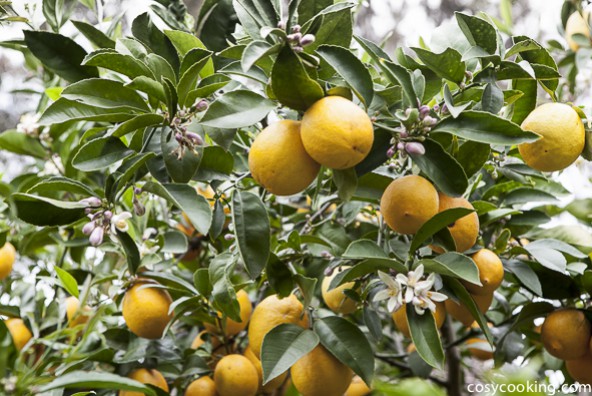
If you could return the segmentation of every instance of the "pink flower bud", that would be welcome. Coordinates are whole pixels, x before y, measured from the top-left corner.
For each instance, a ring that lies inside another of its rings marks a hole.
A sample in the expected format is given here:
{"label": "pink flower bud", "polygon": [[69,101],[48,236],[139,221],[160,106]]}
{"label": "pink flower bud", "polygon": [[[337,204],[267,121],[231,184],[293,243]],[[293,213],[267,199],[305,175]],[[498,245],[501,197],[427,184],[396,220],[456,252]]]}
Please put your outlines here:
{"label": "pink flower bud", "polygon": [[405,144],[405,151],[411,155],[424,155],[425,153],[425,148],[422,143],[414,142],[410,142]]}
{"label": "pink flower bud", "polygon": [[136,195],[140,195],[142,193],[142,189],[139,187],[135,187],[134,190],[134,194]]}
{"label": "pink flower bud", "polygon": [[305,34],[301,39],[299,43],[300,43],[300,46],[304,47],[313,43],[314,43],[315,39],[316,39],[314,35],[312,34]]}
{"label": "pink flower bud", "polygon": [[402,138],[407,138],[409,135],[407,131],[407,130],[404,129],[400,131],[399,136]]}
{"label": "pink flower bud", "polygon": [[200,112],[205,111],[208,107],[208,102],[204,99],[202,99],[195,105],[196,111]]}
{"label": "pink flower bud", "polygon": [[178,143],[182,143],[183,141],[183,135],[180,133],[176,133],[175,135],[175,139]]}
{"label": "pink flower bud", "polygon": [[386,154],[388,158],[392,158],[395,154],[395,149],[394,147],[390,147],[387,151]]}
{"label": "pink flower bud", "polygon": [[103,215],[105,219],[110,220],[113,216],[113,215],[112,211],[108,210],[107,210],[105,211],[104,211]]}
{"label": "pink flower bud", "polygon": [[440,108],[439,104],[435,104],[433,107],[433,109],[436,113],[437,112],[441,109]]}
{"label": "pink flower bud", "polygon": [[90,235],[94,229],[95,229],[96,225],[94,221],[92,221],[87,223],[83,226],[82,231],[84,235]]}
{"label": "pink flower bud", "polygon": [[144,206],[136,199],[133,200],[133,205],[135,214],[139,216],[143,216],[145,214],[146,210]]}
{"label": "pink flower bud", "polygon": [[92,246],[98,246],[103,242],[104,232],[104,231],[102,227],[98,227],[93,230],[91,234],[90,233],[89,241]]}
{"label": "pink flower bud", "polygon": [[427,105],[423,105],[419,107],[420,116],[422,119],[429,114],[430,110],[430,109]]}
{"label": "pink flower bud", "polygon": [[438,120],[430,116],[426,116],[423,120],[424,125],[428,126],[432,126],[436,124]]}
{"label": "pink flower bud", "polygon": [[99,207],[102,205],[102,201],[99,198],[95,197],[90,197],[81,200],[78,202],[85,204],[90,207]]}
{"label": "pink flower bud", "polygon": [[278,22],[277,27],[278,28],[283,30],[286,29],[286,22],[283,20],[282,20]]}
{"label": "pink flower bud", "polygon": [[202,137],[199,135],[195,133],[191,132],[187,132],[186,137],[191,140],[193,144],[200,145],[201,145],[204,143]]}
{"label": "pink flower bud", "polygon": [[299,33],[301,30],[301,26],[297,24],[292,27],[292,32],[295,33]]}
{"label": "pink flower bud", "polygon": [[300,33],[295,33],[288,35],[287,38],[290,42],[299,43],[302,37],[302,34]]}
{"label": "pink flower bud", "polygon": [[404,150],[405,146],[405,144],[401,142],[397,143],[397,147],[396,145],[397,150]]}
{"label": "pink flower bud", "polygon": [[303,47],[299,46],[294,46],[293,48],[294,52],[298,52],[297,53],[303,52]]}
{"label": "pink flower bud", "polygon": [[235,235],[233,234],[226,234],[225,233],[224,238],[226,241],[230,241],[235,239]]}

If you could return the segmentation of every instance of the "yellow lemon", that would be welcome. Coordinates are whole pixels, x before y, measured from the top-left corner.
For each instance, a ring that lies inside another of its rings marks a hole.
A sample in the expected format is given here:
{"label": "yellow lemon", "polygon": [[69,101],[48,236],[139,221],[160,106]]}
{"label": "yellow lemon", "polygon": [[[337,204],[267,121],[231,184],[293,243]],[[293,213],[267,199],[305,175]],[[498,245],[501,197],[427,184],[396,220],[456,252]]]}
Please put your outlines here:
{"label": "yellow lemon", "polygon": [[[406,304],[405,304],[392,314],[392,318],[398,330],[404,335],[409,338],[411,338],[411,336],[406,309]],[[436,313],[431,313],[431,311],[427,311],[423,314],[432,314],[433,315],[438,329],[441,328],[445,321],[446,317],[446,309],[444,303],[440,302],[436,303]]]}
{"label": "yellow lemon", "polygon": [[570,15],[566,23],[565,32],[565,36],[569,46],[573,51],[577,51],[580,46],[572,37],[575,34],[581,34],[590,39],[590,27],[588,21],[589,16],[589,12],[585,11],[582,16],[578,10]]}
{"label": "yellow lemon", "polygon": [[263,378],[263,374],[261,362],[254,354],[250,347],[247,347],[243,353],[246,358],[251,362],[256,369],[258,374],[259,380],[259,391],[265,393],[272,393],[282,385],[285,381],[288,375],[287,371],[270,381],[264,386],[262,384]]}
{"label": "yellow lemon", "polygon": [[350,385],[346,391],[344,396],[365,396],[369,395],[372,391],[364,381],[358,376],[354,376]]}
{"label": "yellow lemon", "polygon": [[322,296],[325,303],[332,311],[336,313],[349,314],[355,311],[357,306],[356,302],[345,295],[343,291],[351,289],[355,286],[355,282],[347,282],[333,289],[329,290],[330,285],[335,276],[350,267],[342,267],[339,269],[335,269],[331,275],[324,278],[322,282]]}
{"label": "yellow lemon", "polygon": [[492,294],[502,283],[504,275],[504,270],[502,262],[498,256],[493,251],[486,249],[482,249],[471,256],[479,270],[479,276],[482,286],[480,286],[464,281],[463,283],[468,291],[473,294],[486,294],[484,295]]}
{"label": "yellow lemon", "polygon": [[[449,298],[445,302],[446,312],[455,319],[459,321],[468,328],[476,320],[472,315],[468,309],[464,304],[460,304],[456,302]],[[486,295],[471,295],[479,310],[484,314],[487,312],[493,300],[493,294],[488,294]]]}
{"label": "yellow lemon", "polygon": [[11,318],[4,321],[13,340],[15,347],[20,352],[33,336],[31,332],[25,324],[23,320],[19,318]]}
{"label": "yellow lemon", "polygon": [[185,392],[185,396],[217,396],[216,388],[215,383],[210,377],[204,376],[192,382],[188,387]]}
{"label": "yellow lemon", "polygon": [[66,299],[66,314],[68,321],[68,327],[74,327],[78,325],[87,323],[90,318],[89,313],[90,315],[91,308],[87,305],[80,311],[80,301],[75,296],[71,296]]}
{"label": "yellow lemon", "polygon": [[259,386],[259,377],[256,369],[250,361],[244,356],[236,354],[232,354],[222,358],[217,365],[214,374],[214,379],[217,391],[219,396],[256,396]]}
{"label": "yellow lemon", "polygon": [[321,345],[319,345],[310,352],[295,363],[290,370],[292,381],[295,388],[304,396],[342,396],[349,386],[353,376],[351,369],[341,362]]}
{"label": "yellow lemon", "polygon": [[281,120],[270,125],[258,134],[251,147],[248,159],[250,172],[254,179],[268,191],[276,195],[292,195],[300,192],[307,188],[316,177],[321,166],[306,152],[302,142],[300,122],[291,120]]}
{"label": "yellow lemon", "polygon": [[122,305],[122,311],[123,317],[129,329],[138,336],[149,339],[157,339],[162,337],[165,329],[173,316],[169,314],[169,310],[172,300],[169,294],[166,290],[159,288],[146,286],[146,281],[140,281],[132,286],[125,294]]}
{"label": "yellow lemon", "polygon": [[[241,290],[236,293],[238,302],[239,302],[241,322],[237,322],[229,318],[223,319],[226,323],[223,323],[224,333],[228,336],[233,336],[239,333],[246,328],[252,313],[252,304],[246,291],[245,290]],[[209,332],[214,333],[219,333],[220,331],[217,327],[209,323],[205,323],[204,325]],[[218,316],[222,319],[222,313],[218,312]]]}
{"label": "yellow lemon", "polygon": [[302,327],[308,327],[308,318],[304,311],[304,307],[300,301],[293,294],[285,298],[280,299],[277,295],[272,295],[266,298],[257,305],[254,310],[249,324],[248,333],[249,344],[255,356],[259,359],[264,336],[275,327],[280,324],[289,323],[298,325]]}
{"label": "yellow lemon", "polygon": [[302,120],[301,134],[304,147],[310,156],[317,162],[324,166],[335,169],[343,169],[350,168],[358,164],[368,155],[373,143],[374,136],[372,123],[366,112],[352,102],[342,97],[336,96],[328,96],[314,103],[305,113]]}
{"label": "yellow lemon", "polygon": [[426,179],[420,176],[414,175],[409,175],[395,180],[389,184],[382,196],[380,204],[380,209],[385,221],[390,228],[399,233],[404,234],[415,234],[425,222],[432,218],[438,212],[439,204],[439,199],[437,191],[432,184]]}
{"label": "yellow lemon", "polygon": [[567,371],[573,379],[581,384],[585,384],[592,385],[592,354],[589,350],[585,355],[579,358],[567,360],[565,364]]}
{"label": "yellow lemon", "polygon": [[[167,392],[169,391],[169,388],[165,378],[158,370],[154,369],[149,369],[141,368],[133,371],[128,375],[128,377],[141,383],[146,384],[153,385]],[[119,396],[144,396],[144,392],[126,391],[119,391]]]}
{"label": "yellow lemon", "polygon": [[13,265],[15,261],[16,251],[14,247],[10,242],[6,242],[0,249],[0,280],[5,279],[12,271]]}
{"label": "yellow lemon", "polygon": [[467,349],[472,356],[477,359],[484,361],[488,360],[493,359],[494,355],[493,349],[492,349],[490,344],[486,340],[482,338],[475,337],[467,340],[465,345],[469,346]]}
{"label": "yellow lemon", "polygon": [[[477,213],[473,212],[457,220],[451,225],[448,228],[455,242],[457,252],[463,252],[469,249],[475,244],[479,234],[479,219]],[[463,208],[474,209],[473,205],[466,199],[459,197],[457,198],[448,196],[442,193],[439,193],[439,212],[453,208]],[[437,247],[434,251],[440,251]]]}
{"label": "yellow lemon", "polygon": [[199,348],[206,343],[206,335],[209,335],[209,340],[212,346],[212,350],[214,350],[220,347],[221,343],[218,337],[205,330],[199,333],[194,339],[191,345],[192,350],[193,349],[197,349]]}
{"label": "yellow lemon", "polygon": [[531,112],[520,126],[525,130],[531,131],[541,135],[540,139],[531,143],[523,143],[518,146],[520,154],[528,166],[539,171],[550,172],[564,169],[573,163],[583,151],[585,142],[585,131],[583,123],[577,112],[569,105],[558,103],[548,103],[540,106]]}
{"label": "yellow lemon", "polygon": [[571,360],[580,358],[588,352],[592,333],[591,324],[585,316],[583,312],[575,309],[561,309],[553,312],[546,317],[541,330],[541,339],[545,348],[551,355],[564,360]]}

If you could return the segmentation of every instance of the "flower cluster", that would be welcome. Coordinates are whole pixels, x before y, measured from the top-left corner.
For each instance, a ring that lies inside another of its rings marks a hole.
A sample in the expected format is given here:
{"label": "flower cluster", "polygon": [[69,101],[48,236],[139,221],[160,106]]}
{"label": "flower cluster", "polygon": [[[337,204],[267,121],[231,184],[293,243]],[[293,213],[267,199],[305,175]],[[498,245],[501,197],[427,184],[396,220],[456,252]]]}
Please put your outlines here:
{"label": "flower cluster", "polygon": [[205,111],[208,107],[208,102],[202,98],[194,104],[188,111],[180,110],[172,120],[170,126],[174,134],[175,139],[179,145],[177,149],[174,152],[179,160],[184,157],[186,150],[197,153],[197,147],[204,144],[203,138],[199,134],[188,131],[187,125],[191,123],[196,113]]}
{"label": "flower cluster", "polygon": [[127,232],[129,228],[128,220],[133,216],[130,212],[124,211],[118,214],[114,214],[111,210],[103,208],[103,203],[99,198],[91,197],[79,201],[87,205],[86,212],[90,221],[83,226],[82,231],[84,234],[89,236],[89,241],[92,246],[99,246],[103,242],[105,234],[116,234],[117,231],[123,232]]}
{"label": "flower cluster", "polygon": [[397,311],[405,304],[412,303],[417,313],[421,315],[427,310],[435,312],[436,308],[435,302],[441,302],[447,299],[446,295],[433,290],[436,278],[436,274],[432,273],[426,279],[422,280],[424,273],[424,265],[419,265],[415,270],[409,271],[407,275],[398,273],[395,278],[381,271],[378,272],[380,280],[385,284],[386,288],[378,292],[374,297],[374,301],[382,301],[387,300],[387,309],[391,312]]}
{"label": "flower cluster", "polygon": [[412,155],[425,155],[425,148],[422,143],[428,134],[438,121],[436,118],[430,115],[432,111],[439,112],[439,107],[437,104],[432,108],[426,105],[420,105],[419,108],[409,108],[397,115],[401,123],[400,127],[394,129],[395,135],[390,142],[391,146],[387,151],[387,157],[392,158],[398,151]]}
{"label": "flower cluster", "polygon": [[316,38],[313,34],[307,34],[303,35],[301,32],[301,25],[294,25],[291,30],[291,34],[287,35],[287,39],[290,44],[295,52],[302,52],[305,46],[313,44]]}

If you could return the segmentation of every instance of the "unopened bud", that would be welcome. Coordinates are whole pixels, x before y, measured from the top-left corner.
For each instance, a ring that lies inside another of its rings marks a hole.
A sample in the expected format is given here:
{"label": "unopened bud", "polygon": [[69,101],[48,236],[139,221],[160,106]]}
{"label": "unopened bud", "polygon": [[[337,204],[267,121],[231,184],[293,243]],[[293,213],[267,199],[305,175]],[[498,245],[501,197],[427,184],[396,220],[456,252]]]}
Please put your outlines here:
{"label": "unopened bud", "polygon": [[332,259],[333,257],[330,252],[326,251],[323,251],[319,254],[325,259]]}
{"label": "unopened bud", "polygon": [[446,104],[444,104],[441,109],[441,113],[443,114],[447,114],[449,112],[448,108]]}
{"label": "unopened bud", "polygon": [[297,53],[303,52],[303,47],[299,46],[294,46],[293,48],[294,52],[298,52]]}
{"label": "unopened bud", "polygon": [[133,202],[134,213],[139,216],[143,216],[145,214],[146,210],[144,206],[136,199],[134,199]]}
{"label": "unopened bud", "polygon": [[142,189],[139,187],[135,187],[134,190],[134,194],[136,195],[140,195],[142,193]]}
{"label": "unopened bud", "polygon": [[282,20],[278,22],[277,27],[278,28],[284,30],[286,29],[286,21]]}
{"label": "unopened bud", "polygon": [[86,198],[79,201],[81,203],[83,203],[90,207],[97,208],[95,207],[99,207],[102,205],[102,201],[99,198],[95,197],[88,197],[90,198]]}
{"label": "unopened bud", "polygon": [[394,147],[390,147],[387,151],[386,154],[388,158],[392,158],[395,154],[395,149]]}
{"label": "unopened bud", "polygon": [[112,211],[108,210],[107,210],[105,211],[104,211],[103,215],[105,219],[110,220],[113,216],[113,215]]}
{"label": "unopened bud", "polygon": [[93,230],[91,234],[90,233],[89,241],[92,246],[98,246],[103,242],[104,232],[104,231],[102,227],[98,227]]}
{"label": "unopened bud", "polygon": [[435,104],[433,107],[433,111],[437,112],[441,109],[440,108],[439,104]]}
{"label": "unopened bud", "polygon": [[203,141],[202,137],[198,134],[192,132],[188,132],[186,135],[187,138],[190,139],[193,144],[198,145],[203,145],[204,142]]}
{"label": "unopened bud", "polygon": [[397,147],[396,145],[397,150],[404,150],[405,146],[405,144],[401,142],[397,143]]}
{"label": "unopened bud", "polygon": [[473,73],[470,71],[466,71],[465,74],[466,79],[468,80],[472,80],[473,76]]}
{"label": "unopened bud", "polygon": [[404,129],[400,131],[399,136],[402,138],[407,138],[409,135],[408,131],[405,129]]}
{"label": "unopened bud", "polygon": [[85,235],[90,235],[95,228],[96,226],[94,221],[92,221],[85,224],[82,229],[82,233]]}
{"label": "unopened bud", "polygon": [[430,110],[429,106],[425,105],[421,105],[419,109],[420,114],[420,118],[422,118],[422,119],[428,115],[430,111]]}
{"label": "unopened bud", "polygon": [[410,142],[405,144],[405,150],[408,154],[413,155],[424,155],[425,153],[425,148],[422,143],[414,142]]}
{"label": "unopened bud", "polygon": [[175,139],[178,143],[182,143],[183,141],[183,135],[180,133],[176,133],[175,135]]}
{"label": "unopened bud", "polygon": [[438,120],[430,116],[426,116],[423,120],[424,125],[428,126],[432,126],[436,124]]}
{"label": "unopened bud", "polygon": [[301,38],[300,42],[299,42],[302,47],[304,47],[313,43],[314,43],[315,39],[316,39],[314,35],[312,34],[306,34]]}
{"label": "unopened bud", "polygon": [[324,272],[324,275],[327,276],[331,276],[333,273],[334,269],[330,267],[327,267]]}
{"label": "unopened bud", "polygon": [[299,33],[301,30],[301,26],[297,24],[292,27],[292,32],[295,33]]}
{"label": "unopened bud", "polygon": [[225,233],[224,238],[226,241],[230,241],[235,239],[235,235],[233,234],[226,234]]}
{"label": "unopened bud", "polygon": [[204,99],[202,99],[195,105],[196,111],[201,112],[205,111],[208,107],[208,102]]}
{"label": "unopened bud", "polygon": [[294,33],[287,36],[287,37],[290,42],[299,43],[302,38],[302,34],[300,33]]}

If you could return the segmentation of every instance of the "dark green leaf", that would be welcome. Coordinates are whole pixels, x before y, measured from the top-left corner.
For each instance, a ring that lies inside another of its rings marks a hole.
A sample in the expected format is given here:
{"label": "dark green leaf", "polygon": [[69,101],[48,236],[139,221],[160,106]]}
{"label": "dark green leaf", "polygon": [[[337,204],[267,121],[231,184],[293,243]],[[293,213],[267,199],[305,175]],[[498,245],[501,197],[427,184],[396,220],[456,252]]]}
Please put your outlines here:
{"label": "dark green leaf", "polygon": [[425,259],[417,262],[417,265],[422,264],[428,272],[433,272],[465,280],[476,285],[481,286],[479,275],[479,271],[474,261],[470,257],[454,252],[448,252],[437,256],[433,259]]}
{"label": "dark green leaf", "polygon": [[210,126],[220,128],[238,128],[252,125],[258,122],[266,116],[271,110],[275,108],[275,104],[271,101],[251,91],[241,90],[237,90],[226,93],[211,104],[201,120],[202,125]]}
{"label": "dark green leaf", "polygon": [[127,157],[135,152],[128,148],[120,139],[112,137],[105,137],[89,141],[81,147],[72,160],[72,166],[80,170],[87,172],[105,169],[114,164],[114,163]]}
{"label": "dark green leaf", "polygon": [[179,65],[179,59],[176,51],[169,38],[156,27],[150,19],[148,13],[143,13],[134,19],[131,30],[135,38],[136,38],[157,54],[164,58],[174,69],[178,69]]}
{"label": "dark green leaf", "polygon": [[459,84],[464,80],[465,76],[466,66],[462,59],[462,55],[457,50],[450,48],[439,54],[417,47],[412,47],[412,48],[422,62],[440,77]]}
{"label": "dark green leaf", "polygon": [[134,117],[134,114],[127,109],[123,108],[99,108],[63,98],[60,98],[49,106],[42,115],[39,121],[40,125],[46,125],[59,124],[71,121],[85,120],[92,121],[117,122],[125,121]]}
{"label": "dark green leaf", "polygon": [[471,45],[475,45],[480,47],[487,51],[490,55],[496,53],[498,44],[497,38],[498,38],[495,27],[485,20],[478,17],[472,16],[457,12],[455,15],[459,26]]}
{"label": "dark green leaf", "polygon": [[17,193],[11,196],[17,209],[17,216],[22,220],[28,223],[41,226],[51,226],[68,225],[84,217],[84,208],[86,208],[86,204],[75,202],[58,201],[50,198],[21,193]]}
{"label": "dark green leaf", "polygon": [[77,298],[79,297],[78,285],[75,278],[68,272],[61,268],[56,266],[55,270],[62,285],[67,292],[71,295]]}
{"label": "dark green leaf", "polygon": [[100,50],[87,55],[84,59],[83,63],[84,65],[101,67],[107,69],[120,73],[132,79],[141,76],[149,78],[153,77],[153,74],[147,66],[137,59],[130,55],[122,54],[112,50]]}
{"label": "dark green leaf", "polygon": [[130,274],[135,275],[136,272],[140,264],[141,258],[137,245],[133,239],[128,233],[117,230],[116,235],[122,246],[125,253],[126,258]]}
{"label": "dark green leaf", "polygon": [[72,22],[81,33],[91,42],[100,48],[115,48],[115,42],[105,34],[92,25],[85,22],[81,21],[72,20]]}
{"label": "dark green leaf", "polygon": [[402,309],[406,309],[407,316],[412,340],[415,346],[417,351],[424,361],[431,366],[438,369],[442,368],[444,364],[444,354],[441,341],[434,317],[429,310],[422,315],[416,314],[413,304],[406,304]]}
{"label": "dark green leaf", "polygon": [[69,100],[81,102],[92,106],[104,108],[128,108],[132,110],[148,111],[149,109],[143,98],[135,91],[124,86],[121,82],[100,78],[83,80],[70,85],[63,90],[62,97]]}
{"label": "dark green leaf", "polygon": [[74,371],[62,375],[55,379],[51,382],[40,387],[38,392],[47,392],[56,389],[86,388],[90,387],[96,389],[107,389],[125,391],[133,391],[142,393],[148,396],[157,396],[157,393],[151,388],[137,381],[111,373],[103,372],[96,372]]}
{"label": "dark green leaf", "polygon": [[453,208],[442,211],[435,215],[429,220],[423,224],[414,237],[411,244],[410,252],[415,252],[422,244],[439,231],[443,229],[457,220],[475,211],[467,208]]}
{"label": "dark green leaf", "polygon": [[22,133],[15,130],[7,130],[0,134],[0,149],[12,152],[13,153],[21,155],[27,155],[42,159],[46,158],[48,154],[44,148],[40,143],[39,140]]}

